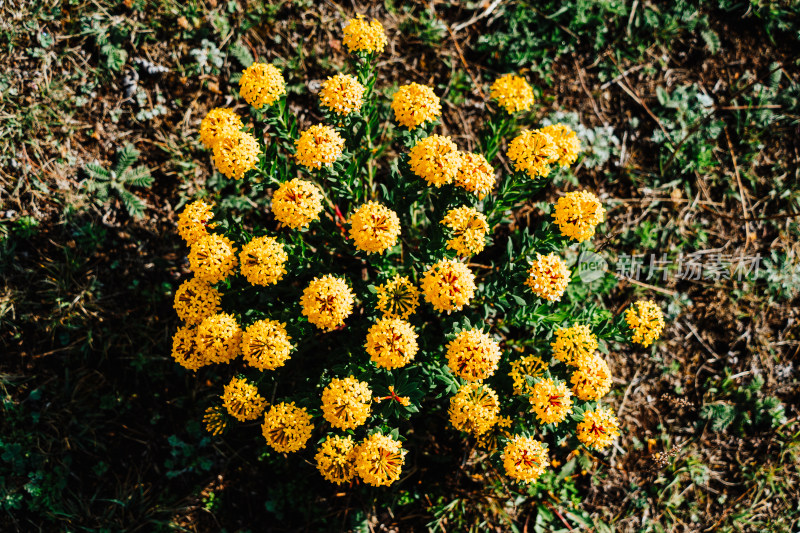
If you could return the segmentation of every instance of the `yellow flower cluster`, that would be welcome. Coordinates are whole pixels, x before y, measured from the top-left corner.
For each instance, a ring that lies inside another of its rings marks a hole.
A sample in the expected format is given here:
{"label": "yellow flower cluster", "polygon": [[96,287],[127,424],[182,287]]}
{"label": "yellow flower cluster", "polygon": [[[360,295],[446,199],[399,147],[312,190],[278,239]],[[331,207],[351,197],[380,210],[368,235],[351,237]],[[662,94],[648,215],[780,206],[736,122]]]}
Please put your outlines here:
{"label": "yellow flower cluster", "polygon": [[477,329],[473,329],[461,331],[447,346],[447,354],[448,366],[454,374],[468,381],[480,381],[493,375],[497,368],[501,355],[500,346],[489,335]]}
{"label": "yellow flower cluster", "polygon": [[242,331],[234,316],[223,312],[208,317],[201,322],[197,329],[196,342],[199,349],[207,363],[228,363],[237,357],[240,351]]}
{"label": "yellow flower cluster", "polygon": [[451,399],[448,413],[451,424],[458,430],[477,436],[489,431],[497,421],[500,411],[500,405],[497,393],[488,386],[478,383],[468,383],[460,387],[456,394]]}
{"label": "yellow flower cluster", "polygon": [[584,401],[595,401],[600,399],[608,393],[611,389],[612,384],[611,373],[607,363],[600,355],[595,354],[590,357],[582,359],[580,365],[573,373],[570,379],[575,396]]}
{"label": "yellow flower cluster", "polygon": [[485,246],[485,237],[489,230],[489,226],[485,215],[470,207],[464,206],[451,209],[440,222],[452,231],[453,237],[447,241],[447,247],[463,257],[469,256],[481,252]]}
{"label": "yellow flower cluster", "polygon": [[557,201],[553,215],[554,220],[563,235],[579,242],[589,239],[595,234],[595,227],[605,220],[605,210],[596,196],[589,191],[576,191],[568,193]]}
{"label": "yellow flower cluster", "polygon": [[318,219],[323,208],[322,203],[323,195],[319,188],[311,182],[297,178],[295,178],[287,182],[282,183],[272,196],[272,210],[277,220],[288,227],[295,229],[301,228]]}
{"label": "yellow flower cluster", "polygon": [[342,155],[345,141],[333,127],[320,124],[315,125],[300,133],[299,139],[295,140],[296,151],[295,158],[298,163],[310,169],[320,169],[323,165],[330,166]]}
{"label": "yellow flower cluster", "polygon": [[462,163],[462,156],[454,142],[448,137],[434,134],[418,141],[409,151],[409,167],[415,175],[423,179],[429,184],[438,188],[454,181]]}
{"label": "yellow flower cluster", "polygon": [[230,415],[242,422],[256,419],[262,414],[266,406],[266,400],[260,395],[256,386],[248,382],[246,379],[235,377],[225,386],[222,398],[222,405]]}
{"label": "yellow flower cluster", "polygon": [[270,407],[265,416],[262,426],[262,433],[268,445],[280,453],[288,453],[297,451],[304,448],[313,430],[312,418],[305,408],[296,407],[294,402],[289,403],[281,402]]}
{"label": "yellow flower cluster", "polygon": [[530,178],[547,177],[550,171],[549,165],[558,159],[557,149],[551,136],[539,130],[524,130],[511,141],[506,155],[513,163],[516,171],[527,173]]}
{"label": "yellow flower cluster", "polygon": [[410,323],[398,318],[384,317],[371,326],[366,337],[366,350],[372,360],[377,366],[388,369],[393,369],[403,367],[413,360],[418,350],[417,335]]}
{"label": "yellow flower cluster", "polygon": [[362,104],[362,100],[365,92],[365,88],[354,76],[343,74],[339,74],[328,78],[322,85],[320,92],[320,101],[322,106],[339,115],[345,116],[351,113],[360,111]]}
{"label": "yellow flower cluster", "polygon": [[584,413],[583,420],[577,425],[577,437],[584,445],[600,450],[611,445],[614,439],[620,434],[618,421],[613,412],[607,408],[599,407],[593,411],[588,411]]}
{"label": "yellow flower cluster", "polygon": [[665,323],[662,311],[654,301],[639,300],[625,312],[625,319],[629,327],[632,331],[632,341],[645,347],[649,346],[655,340],[659,338],[665,326]]}
{"label": "yellow flower cluster", "polygon": [[219,140],[229,136],[243,128],[243,124],[238,114],[231,110],[226,108],[214,108],[204,117],[200,124],[199,133],[202,144],[208,149],[213,149]]}
{"label": "yellow flower cluster", "polygon": [[265,286],[276,283],[287,273],[285,265],[288,260],[288,256],[282,244],[272,237],[263,236],[254,238],[243,247],[239,257],[241,274],[252,284]]}
{"label": "yellow flower cluster", "polygon": [[224,236],[216,234],[210,234],[201,238],[192,245],[188,256],[190,264],[190,268],[197,278],[212,284],[217,283],[228,277],[237,265],[236,249],[231,240]]}
{"label": "yellow flower cluster", "polygon": [[343,43],[348,49],[350,53],[360,52],[373,53],[382,53],[387,43],[387,39],[382,24],[376,20],[367,21],[363,15],[357,15],[356,18],[349,20],[343,29]]}
{"label": "yellow flower cluster", "polygon": [[399,478],[404,461],[406,452],[403,448],[401,443],[391,437],[376,433],[369,436],[357,447],[355,455],[355,469],[358,476],[366,483],[373,486],[388,486]]}
{"label": "yellow flower cluster", "polygon": [[410,279],[404,276],[396,275],[395,276],[376,288],[377,303],[377,307],[383,314],[384,318],[397,318],[406,319],[415,312],[419,304],[419,291]]}
{"label": "yellow flower cluster", "polygon": [[197,278],[192,278],[183,282],[180,287],[176,290],[174,300],[174,307],[180,319],[184,320],[187,324],[192,325],[199,324],[202,320],[218,311],[221,299],[220,293],[207,282]]}
{"label": "yellow flower cluster", "polygon": [[171,355],[176,362],[186,369],[195,371],[206,364],[205,360],[202,353],[197,344],[196,328],[189,326],[185,326],[179,328],[173,337],[172,351]]}
{"label": "yellow flower cluster", "polygon": [[375,253],[381,254],[395,245],[401,231],[399,219],[396,213],[387,207],[371,200],[357,208],[350,218],[351,228],[349,234],[356,247],[368,254]]}
{"label": "yellow flower cluster", "polygon": [[314,278],[305,289],[301,298],[302,314],[308,318],[309,322],[321,329],[330,331],[343,324],[344,320],[351,314],[354,304],[354,294],[344,279],[330,275],[326,275],[319,278]]}
{"label": "yellow flower cluster", "polygon": [[399,86],[398,91],[394,94],[391,106],[394,112],[395,120],[400,124],[411,130],[425,123],[435,121],[441,114],[441,104],[432,87],[416,83]]}
{"label": "yellow flower cluster", "polygon": [[202,200],[198,200],[187,205],[178,218],[177,228],[179,234],[186,242],[190,246],[196,242],[201,238],[208,235],[207,227],[209,222],[213,217],[213,203],[207,203]]}
{"label": "yellow flower cluster", "polygon": [[521,482],[529,483],[536,481],[550,464],[546,446],[541,442],[530,437],[515,435],[507,443],[502,454],[503,463],[507,475]]}
{"label": "yellow flower cluster", "polygon": [[557,162],[562,167],[567,167],[575,162],[580,152],[580,141],[575,132],[568,126],[560,123],[546,126],[540,129],[542,132],[551,136],[556,146],[556,152],[558,157]]}
{"label": "yellow flower cluster", "polygon": [[536,415],[539,422],[543,424],[560,424],[572,410],[572,405],[571,392],[564,383],[560,383],[556,384],[552,379],[540,379],[534,386],[529,398],[532,410]]}
{"label": "yellow flower cluster", "polygon": [[237,180],[242,179],[247,172],[257,167],[259,158],[260,148],[257,140],[252,134],[241,131],[233,131],[227,136],[218,140],[213,149],[212,159],[215,166],[226,177]]}
{"label": "yellow flower cluster", "polygon": [[457,174],[454,179],[456,185],[475,195],[482,200],[487,194],[491,192],[495,185],[495,170],[493,166],[489,164],[483,155],[469,152],[461,152],[461,159]]}
{"label": "yellow flower cluster", "polygon": [[473,297],[476,288],[473,274],[466,265],[458,261],[447,259],[443,259],[433,265],[424,273],[421,284],[425,300],[440,312],[460,311]]}
{"label": "yellow flower cluster", "polygon": [[511,369],[509,375],[512,379],[513,383],[513,390],[515,395],[531,394],[532,389],[532,385],[529,381],[541,378],[547,370],[549,365],[540,358],[530,354],[510,363]]}
{"label": "yellow flower cluster", "polygon": [[324,388],[322,395],[322,409],[324,418],[335,428],[346,430],[355,428],[365,423],[370,414],[372,397],[372,392],[367,382],[359,381],[352,375],[343,379],[333,378],[329,384]]}
{"label": "yellow flower cluster", "polygon": [[494,81],[491,87],[491,98],[497,101],[500,106],[505,109],[508,114],[514,114],[523,111],[528,111],[534,103],[534,96],[532,88],[525,79],[519,76],[511,74],[507,74]]}
{"label": "yellow flower cluster", "polygon": [[551,345],[554,357],[558,360],[568,365],[579,367],[583,360],[591,357],[598,348],[598,342],[596,337],[588,326],[579,324],[571,327],[561,328],[555,331],[556,340]]}
{"label": "yellow flower cluster", "polygon": [[290,354],[294,347],[291,343],[291,339],[286,332],[286,324],[272,320],[259,320],[250,325],[245,331],[242,336],[241,348],[244,360],[252,367],[262,370],[273,370],[282,366],[290,358]]}
{"label": "yellow flower cluster", "polygon": [[271,64],[258,63],[254,63],[246,69],[243,72],[239,82],[240,88],[240,96],[252,106],[258,110],[265,106],[270,106],[280,99],[286,92],[285,81],[280,70]]}
{"label": "yellow flower cluster", "polygon": [[340,437],[342,436],[330,435],[318,446],[315,460],[318,470],[325,479],[332,483],[341,484],[351,480],[354,476],[355,472],[355,453],[356,447],[354,442],[350,436]]}
{"label": "yellow flower cluster", "polygon": [[540,297],[551,302],[560,300],[568,285],[570,280],[571,274],[565,262],[554,253],[543,256],[539,253],[528,272],[529,275],[525,282],[532,290],[536,294]]}
{"label": "yellow flower cluster", "polygon": [[213,435],[216,436],[222,433],[225,429],[227,425],[227,420],[225,415],[225,411],[220,405],[206,408],[203,420],[207,431]]}

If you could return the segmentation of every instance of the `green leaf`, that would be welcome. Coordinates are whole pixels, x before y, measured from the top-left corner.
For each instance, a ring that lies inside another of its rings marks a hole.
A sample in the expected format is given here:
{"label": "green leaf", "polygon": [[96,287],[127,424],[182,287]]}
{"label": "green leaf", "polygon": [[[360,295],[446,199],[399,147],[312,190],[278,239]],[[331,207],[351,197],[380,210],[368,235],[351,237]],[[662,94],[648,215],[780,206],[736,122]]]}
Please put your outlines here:
{"label": "green leaf", "polygon": [[143,166],[139,166],[134,169],[129,169],[125,171],[121,177],[122,181],[131,186],[137,187],[150,188],[154,180],[150,173],[149,169]]}
{"label": "green leaf", "polygon": [[84,169],[91,179],[98,180],[109,180],[111,176],[110,172],[95,162],[89,163],[84,166]]}
{"label": "green leaf", "polygon": [[117,162],[114,170],[118,175],[122,175],[124,171],[133,165],[139,157],[140,153],[133,144],[125,144],[123,148],[117,152]]}

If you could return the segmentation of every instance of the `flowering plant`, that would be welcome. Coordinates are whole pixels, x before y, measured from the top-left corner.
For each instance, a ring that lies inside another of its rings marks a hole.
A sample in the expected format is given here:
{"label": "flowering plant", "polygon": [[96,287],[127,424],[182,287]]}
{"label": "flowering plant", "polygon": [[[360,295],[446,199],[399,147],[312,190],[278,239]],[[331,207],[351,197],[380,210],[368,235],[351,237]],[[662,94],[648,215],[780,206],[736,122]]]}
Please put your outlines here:
{"label": "flowering plant", "polygon": [[[249,119],[230,109],[212,109],[201,123],[200,138],[218,171],[232,181],[216,194],[220,207],[206,198],[191,202],[179,216],[178,231],[187,243],[191,276],[176,291],[174,305],[183,324],[173,338],[173,358],[188,370],[219,380],[219,395],[205,413],[206,427],[216,435],[232,429],[232,421],[260,424],[265,444],[277,454],[307,453],[325,479],[335,484],[359,480],[376,487],[399,480],[413,450],[408,439],[419,417],[446,416],[451,427],[485,448],[512,479],[532,483],[550,468],[552,444],[603,450],[619,435],[617,417],[601,400],[612,389],[611,370],[602,355],[613,342],[653,343],[665,325],[656,303],[640,301],[616,318],[601,306],[597,289],[614,282],[607,277],[585,284],[578,275],[577,252],[588,249],[606,210],[591,191],[566,192],[554,205],[552,219],[521,231],[508,217],[514,208],[540,194],[551,177],[576,162],[581,148],[575,133],[562,123],[538,129],[518,126],[534,103],[534,92],[525,79],[511,74],[494,81],[481,154],[462,151],[450,137],[434,133],[443,109],[433,87],[415,83],[399,86],[389,106],[376,92],[375,60],[388,43],[381,24],[359,17],[346,24],[343,42],[352,54],[353,74],[338,73],[323,84],[318,100],[324,121],[301,130],[286,104],[287,92],[282,73],[273,64],[253,63],[240,78],[240,96],[251,106]],[[498,177],[496,166],[504,142],[512,173]]]}

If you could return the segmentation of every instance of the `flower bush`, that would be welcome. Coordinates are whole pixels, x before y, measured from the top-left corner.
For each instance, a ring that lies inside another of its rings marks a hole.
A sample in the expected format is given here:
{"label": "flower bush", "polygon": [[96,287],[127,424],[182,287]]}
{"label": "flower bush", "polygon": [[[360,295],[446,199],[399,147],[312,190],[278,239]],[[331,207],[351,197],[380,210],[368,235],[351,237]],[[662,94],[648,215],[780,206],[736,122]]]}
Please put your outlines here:
{"label": "flower bush", "polygon": [[[550,471],[556,455],[578,448],[604,450],[619,434],[619,422],[603,400],[613,385],[605,355],[621,342],[650,346],[665,326],[658,304],[641,300],[617,317],[602,307],[600,296],[615,283],[611,275],[583,283],[577,255],[592,248],[592,238],[606,218],[600,199],[589,190],[568,191],[553,202],[552,215],[523,230],[509,219],[515,208],[534,199],[542,201],[549,180],[570,169],[580,156],[577,135],[563,123],[536,129],[530,122],[535,93],[524,77],[503,75],[492,84],[480,152],[463,152],[451,138],[435,133],[443,108],[434,88],[414,82],[401,85],[389,101],[376,90],[375,64],[388,42],[379,22],[357,17],[346,24],[342,40],[352,56],[352,72],[331,75],[320,92],[319,113],[326,121],[301,130],[288,108],[285,77],[273,64],[255,63],[246,69],[238,83],[250,117],[230,109],[212,109],[200,126],[200,143],[209,150],[216,169],[230,180],[183,208],[176,230],[187,243],[191,277],[175,292],[175,312],[184,323],[173,339],[173,357],[180,366],[220,385],[203,421],[214,436],[236,430],[234,422],[260,422],[264,442],[278,460],[303,462],[276,454],[300,453],[315,463],[321,476],[334,484],[360,481],[378,487],[399,481],[414,452],[412,430],[418,417],[442,417],[456,431],[489,450],[496,466],[518,482],[532,483]],[[511,174],[497,173],[504,144]]]}

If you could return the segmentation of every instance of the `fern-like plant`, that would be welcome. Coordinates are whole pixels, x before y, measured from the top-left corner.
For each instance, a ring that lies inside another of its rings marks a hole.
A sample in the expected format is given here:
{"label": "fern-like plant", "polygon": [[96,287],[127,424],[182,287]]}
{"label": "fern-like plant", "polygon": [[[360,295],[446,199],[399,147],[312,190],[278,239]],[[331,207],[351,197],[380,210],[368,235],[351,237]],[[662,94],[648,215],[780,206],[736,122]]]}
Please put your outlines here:
{"label": "fern-like plant", "polygon": [[149,169],[142,165],[133,168],[141,153],[131,144],[126,144],[118,154],[117,161],[112,171],[106,169],[96,162],[87,164],[84,168],[88,178],[84,183],[84,189],[89,193],[94,195],[95,201],[102,205],[107,204],[114,195],[121,201],[129,215],[136,218],[142,218],[147,204],[142,199],[127,189],[131,187],[151,187],[153,180]]}

